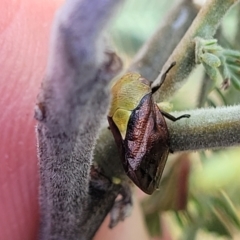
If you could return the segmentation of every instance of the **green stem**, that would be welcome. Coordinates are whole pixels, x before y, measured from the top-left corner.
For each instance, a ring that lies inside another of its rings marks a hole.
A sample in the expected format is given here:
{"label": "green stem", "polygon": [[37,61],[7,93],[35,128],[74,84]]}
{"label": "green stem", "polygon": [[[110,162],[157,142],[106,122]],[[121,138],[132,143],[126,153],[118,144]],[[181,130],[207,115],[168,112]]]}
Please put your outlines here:
{"label": "green stem", "polygon": [[136,55],[133,61],[128,70],[129,71],[137,72],[146,78],[152,81],[158,76],[161,69],[164,64],[167,60],[169,56],[182,38],[196,16],[198,11],[197,7],[192,1],[186,0],[182,0],[178,5],[174,5],[173,9],[169,12],[156,31],[152,37],[147,41]]}
{"label": "green stem", "polygon": [[[187,119],[183,118],[175,122],[167,121],[170,137],[170,148],[173,152],[180,151],[192,151],[204,149],[218,148],[236,146],[240,144],[240,105],[235,106],[214,108],[199,109],[183,112],[176,112],[172,113],[175,117],[185,114],[189,114],[192,116]],[[94,155],[94,161],[97,161],[104,170],[104,171],[109,178],[118,177],[122,179],[125,175],[119,158],[119,154],[111,133],[106,127],[102,131],[97,143]],[[103,148],[103,145],[108,147]]]}
{"label": "green stem", "polygon": [[202,83],[201,88],[199,94],[198,100],[197,107],[203,107],[206,101],[209,94],[213,89],[215,84],[215,82],[208,77],[207,74],[203,74],[205,75],[202,78]]}
{"label": "green stem", "polygon": [[[161,101],[170,97],[183,85],[186,79],[189,75],[195,66],[195,45],[193,39],[197,36],[206,39],[214,38],[213,37],[223,17],[227,12],[235,3],[239,2],[239,0],[209,0],[202,8],[193,22],[191,26],[166,63],[162,69],[162,73],[165,72],[172,62],[176,61],[177,65],[168,75],[160,90],[156,93],[155,98],[157,101]],[[161,79],[161,73],[155,81],[156,85]]]}
{"label": "green stem", "polygon": [[[236,146],[240,144],[240,105],[235,106],[204,109],[198,109],[186,112],[192,116],[188,119],[182,119],[176,122],[168,122],[169,131],[170,135],[170,148],[174,151],[196,150],[227,147]],[[178,116],[180,114],[184,114],[185,112],[180,113],[173,113],[174,116]]]}

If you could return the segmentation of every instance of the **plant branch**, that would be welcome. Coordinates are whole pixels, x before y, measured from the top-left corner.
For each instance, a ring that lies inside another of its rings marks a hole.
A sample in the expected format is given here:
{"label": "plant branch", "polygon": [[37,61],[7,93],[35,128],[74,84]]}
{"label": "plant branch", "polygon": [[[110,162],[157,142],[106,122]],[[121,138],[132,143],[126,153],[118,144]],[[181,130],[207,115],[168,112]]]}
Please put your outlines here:
{"label": "plant branch", "polygon": [[[103,30],[110,18],[114,14],[116,7],[121,1],[104,0],[100,1],[94,0],[90,2],[86,0],[67,0],[56,16],[51,40],[49,61],[46,73],[37,101],[35,112],[35,117],[38,121],[37,129],[39,162],[40,168],[40,205],[41,217],[40,238],[45,240],[90,239],[98,228],[102,220],[107,215],[106,211],[102,211],[103,208],[108,209],[113,206],[116,191],[112,191],[111,183],[104,191],[106,195],[93,210],[89,207],[94,201],[89,194],[90,168],[92,161],[92,155],[96,136],[99,130],[102,119],[106,114],[109,103],[109,92],[106,87],[111,79],[120,69],[119,60],[114,53],[106,52],[103,43]],[[97,215],[94,220],[92,215]]]}
{"label": "plant branch", "polygon": [[191,151],[203,149],[221,148],[226,147],[236,146],[240,144],[240,105],[236,105],[238,106],[223,107],[204,109],[198,109],[185,112],[177,113],[173,113],[174,117],[180,114],[188,113],[192,116],[188,119],[182,119],[176,122],[168,122],[168,126],[170,135],[170,148],[174,151]]}
{"label": "plant branch", "polygon": [[165,64],[160,75],[157,78],[154,83],[155,86],[160,82],[162,73],[164,73],[171,63],[176,61],[177,65],[168,75],[160,89],[156,92],[155,97],[158,101],[165,100],[170,97],[184,84],[186,79],[189,75],[195,66],[195,49],[194,38],[198,36],[205,39],[209,39],[213,37],[223,17],[227,12],[235,3],[239,2],[239,0],[208,0],[204,5],[193,22],[191,26],[171,55]]}
{"label": "plant branch", "polygon": [[[240,145],[240,105],[235,106],[214,108],[205,108],[188,111],[170,113],[174,116],[180,116],[184,114],[190,114],[191,118],[183,118],[175,122],[167,121],[170,138],[170,148],[172,152],[183,151],[191,151],[207,149],[228,147]],[[109,147],[103,148],[100,143],[96,145],[94,161],[100,161],[101,166],[105,166],[105,172],[108,177],[117,177],[121,179],[125,177],[125,175],[119,158],[119,154],[110,132],[106,127],[100,135],[99,143],[103,142]],[[103,159],[103,162],[100,160]]]}
{"label": "plant branch", "polygon": [[166,61],[191,24],[197,13],[198,9],[196,5],[191,1],[187,0],[184,0],[176,5],[172,9],[163,20],[159,27],[154,34],[143,46],[136,55],[128,71],[137,72],[146,78],[152,81],[159,75],[159,72]]}
{"label": "plant branch", "polygon": [[203,107],[206,101],[209,94],[213,89],[215,85],[215,81],[211,80],[207,74],[204,74],[201,80],[202,82],[201,87],[198,98],[197,107]]}

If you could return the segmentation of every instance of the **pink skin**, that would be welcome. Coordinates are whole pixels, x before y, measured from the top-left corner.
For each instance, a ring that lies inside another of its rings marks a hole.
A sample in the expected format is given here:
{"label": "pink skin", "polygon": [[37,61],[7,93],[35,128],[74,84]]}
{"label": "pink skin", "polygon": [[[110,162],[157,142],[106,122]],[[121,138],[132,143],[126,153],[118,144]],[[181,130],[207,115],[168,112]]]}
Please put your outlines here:
{"label": "pink skin", "polygon": [[[35,128],[36,122],[33,118],[33,110],[36,98],[46,65],[50,29],[54,14],[63,1],[59,0],[48,1],[48,0],[35,1],[29,0],[17,0],[13,1],[0,1],[0,8],[3,12],[0,16],[0,63],[1,69],[0,86],[0,107],[1,111],[0,122],[0,206],[0,240],[36,240],[37,238],[39,219],[38,196],[38,169],[36,153],[36,147]],[[108,217],[96,235],[95,240],[107,239],[148,239],[143,222],[139,206],[136,200],[136,202],[132,216],[112,230],[109,230],[107,226],[109,221]]]}

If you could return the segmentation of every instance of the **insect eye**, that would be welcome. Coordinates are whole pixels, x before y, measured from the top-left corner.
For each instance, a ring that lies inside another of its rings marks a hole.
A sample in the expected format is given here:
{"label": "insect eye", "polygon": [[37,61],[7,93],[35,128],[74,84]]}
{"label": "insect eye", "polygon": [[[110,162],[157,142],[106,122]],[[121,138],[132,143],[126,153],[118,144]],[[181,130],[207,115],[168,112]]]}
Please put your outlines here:
{"label": "insect eye", "polygon": [[150,81],[149,81],[146,79],[142,77],[140,77],[139,80],[140,82],[148,86],[150,86]]}

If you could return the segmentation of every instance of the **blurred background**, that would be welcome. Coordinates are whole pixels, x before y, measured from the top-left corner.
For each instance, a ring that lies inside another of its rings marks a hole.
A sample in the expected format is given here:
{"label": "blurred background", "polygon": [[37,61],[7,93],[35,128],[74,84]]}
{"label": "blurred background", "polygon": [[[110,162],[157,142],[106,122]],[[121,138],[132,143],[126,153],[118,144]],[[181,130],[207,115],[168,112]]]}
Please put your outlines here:
{"label": "blurred background", "polygon": [[[165,235],[165,239],[240,239],[240,147],[231,147],[233,148],[170,154],[159,191],[151,196],[144,196],[142,202],[143,211],[149,231],[155,239],[161,239],[161,235]],[[114,47],[123,60],[126,69],[134,56],[145,42],[150,38],[156,29],[163,24],[170,11],[180,1],[168,0],[127,0],[125,5],[121,7],[116,20],[113,24],[111,30],[111,35]],[[183,110],[194,109],[198,107],[215,107],[240,103],[240,95],[239,88],[232,84],[225,90],[221,87],[222,81],[221,76],[213,81],[208,79],[207,91],[203,90],[207,77],[203,68],[200,64],[190,76],[185,84],[170,101],[173,105],[173,110]],[[216,37],[220,45],[225,48],[240,50],[240,7],[239,5],[232,9],[223,20]],[[206,97],[202,96],[204,91]]]}

